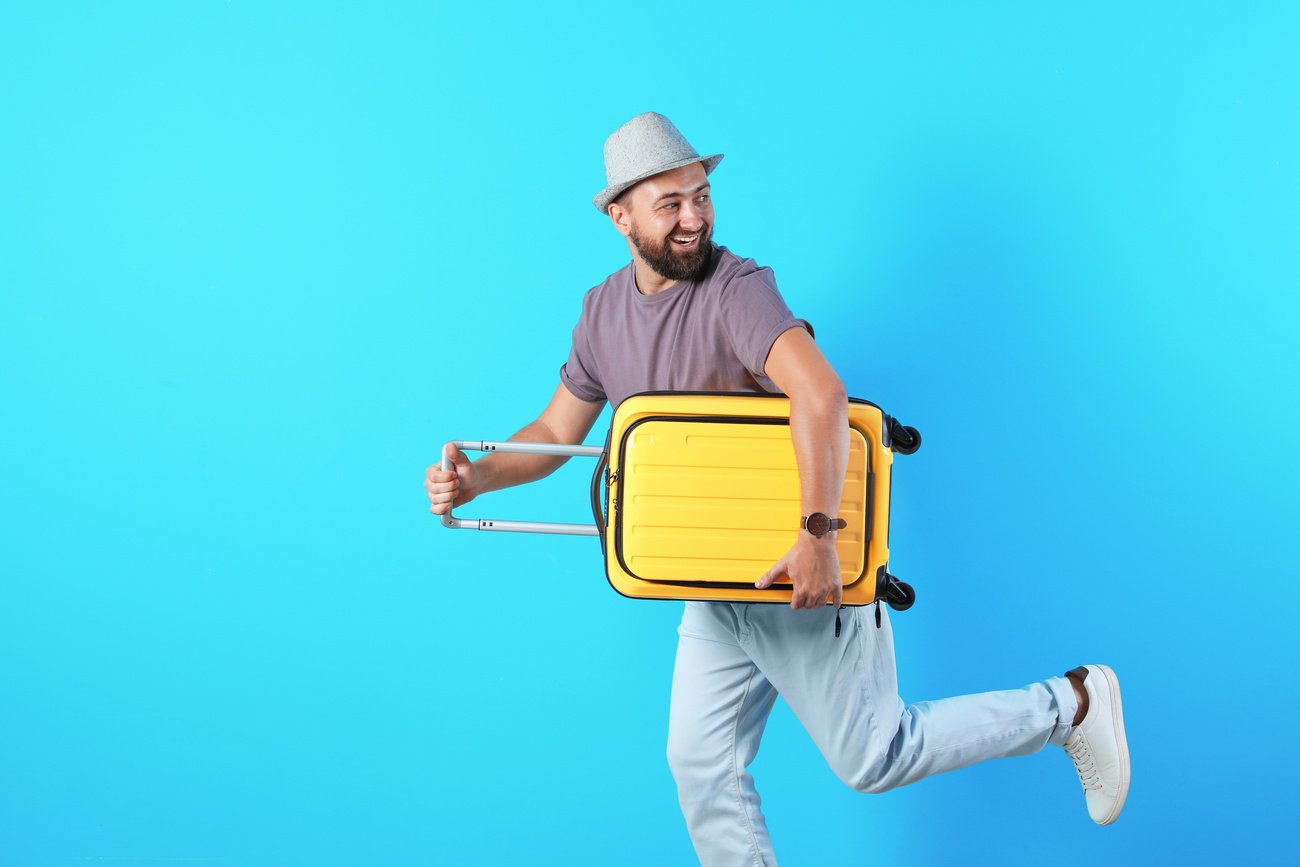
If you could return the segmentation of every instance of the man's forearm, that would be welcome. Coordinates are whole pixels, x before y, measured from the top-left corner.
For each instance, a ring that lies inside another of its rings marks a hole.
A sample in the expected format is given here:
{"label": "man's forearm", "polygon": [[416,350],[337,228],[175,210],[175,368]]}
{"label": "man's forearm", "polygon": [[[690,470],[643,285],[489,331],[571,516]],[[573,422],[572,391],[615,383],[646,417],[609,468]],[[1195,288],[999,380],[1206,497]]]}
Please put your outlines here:
{"label": "man's forearm", "polygon": [[[475,462],[474,468],[478,494],[523,484],[540,479],[552,473],[567,461],[567,457],[496,452],[488,455]],[[531,423],[510,437],[509,441],[556,443],[561,442],[546,424],[539,420]]]}
{"label": "man's forearm", "polygon": [[[791,402],[791,433],[797,462],[803,514],[820,512],[833,517],[838,516],[849,449],[847,402],[842,384],[831,370],[826,375],[814,376],[800,382],[786,380]],[[782,575],[788,575],[792,583],[791,607],[797,609],[818,608],[830,601],[838,606],[843,598],[835,535],[816,536],[798,531],[796,542],[785,555],[755,582],[756,588],[765,589]]]}
{"label": "man's forearm", "polygon": [[791,431],[799,473],[803,515],[820,512],[833,517],[838,516],[847,465],[849,444],[846,395],[841,382],[815,384],[791,394]]}

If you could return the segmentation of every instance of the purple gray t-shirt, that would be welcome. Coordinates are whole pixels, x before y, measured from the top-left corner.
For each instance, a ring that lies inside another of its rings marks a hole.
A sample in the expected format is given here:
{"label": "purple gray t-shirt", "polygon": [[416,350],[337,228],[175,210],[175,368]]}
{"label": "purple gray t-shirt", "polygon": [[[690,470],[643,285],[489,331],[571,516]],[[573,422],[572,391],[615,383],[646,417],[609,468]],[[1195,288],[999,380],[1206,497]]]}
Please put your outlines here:
{"label": "purple gray t-shirt", "polygon": [[714,245],[709,267],[699,280],[682,281],[654,295],[643,295],[636,289],[631,262],[586,293],[567,362],[559,369],[562,382],[574,396],[587,401],[608,400],[615,409],[627,397],[643,391],[710,391],[775,392],[779,390],[763,372],[767,356],[777,337],[791,327],[813,328],[804,320],[794,317],[778,292],[772,269],[758,266],[752,259],[741,259],[726,248]]}

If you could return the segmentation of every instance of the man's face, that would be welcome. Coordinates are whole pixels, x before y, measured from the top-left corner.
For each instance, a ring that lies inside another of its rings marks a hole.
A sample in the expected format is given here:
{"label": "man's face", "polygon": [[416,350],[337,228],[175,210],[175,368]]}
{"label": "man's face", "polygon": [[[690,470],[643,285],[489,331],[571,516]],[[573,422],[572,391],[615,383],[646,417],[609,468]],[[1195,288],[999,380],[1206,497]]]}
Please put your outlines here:
{"label": "man's face", "polygon": [[660,276],[669,280],[686,280],[698,277],[709,262],[713,213],[708,179],[700,162],[653,176],[639,183],[624,200],[627,220],[627,235],[641,257]]}

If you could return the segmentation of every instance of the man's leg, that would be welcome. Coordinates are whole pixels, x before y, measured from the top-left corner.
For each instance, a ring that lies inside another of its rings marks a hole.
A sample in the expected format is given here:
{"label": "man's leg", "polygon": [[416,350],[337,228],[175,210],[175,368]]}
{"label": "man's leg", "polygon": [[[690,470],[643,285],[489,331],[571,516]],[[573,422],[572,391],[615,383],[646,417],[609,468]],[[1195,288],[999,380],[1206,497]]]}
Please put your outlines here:
{"label": "man's leg", "polygon": [[1059,677],[1020,689],[961,696],[904,707],[898,696],[891,628],[885,611],[877,629],[872,608],[842,609],[843,630],[838,638],[834,636],[834,609],[811,612],[755,605],[740,613],[740,620],[752,627],[742,645],[799,718],[841,781],[862,792],[881,792],[936,774],[993,758],[1034,753],[1049,743],[1065,745],[1078,705],[1068,679]]}
{"label": "man's leg", "polygon": [[732,604],[688,602],[683,616],[673,681],[667,758],[678,786],[679,800],[701,865],[744,865],[758,867],[776,864],[757,792],[747,768],[756,755],[765,724],[777,693],[739,645],[743,632]]}

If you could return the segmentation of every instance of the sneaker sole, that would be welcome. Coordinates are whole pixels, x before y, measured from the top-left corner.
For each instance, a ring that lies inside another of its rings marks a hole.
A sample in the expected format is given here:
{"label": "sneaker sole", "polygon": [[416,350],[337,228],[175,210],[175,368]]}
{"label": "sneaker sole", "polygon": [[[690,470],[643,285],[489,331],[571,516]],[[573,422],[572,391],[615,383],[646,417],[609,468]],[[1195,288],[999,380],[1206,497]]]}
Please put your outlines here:
{"label": "sneaker sole", "polygon": [[1107,665],[1097,664],[1088,667],[1095,668],[1104,676],[1111,701],[1112,721],[1119,748],[1120,772],[1120,782],[1115,804],[1105,818],[1097,823],[1103,825],[1114,823],[1121,811],[1126,801],[1130,783],[1130,761],[1123,719],[1123,714],[1119,682],[1114,672]]}

